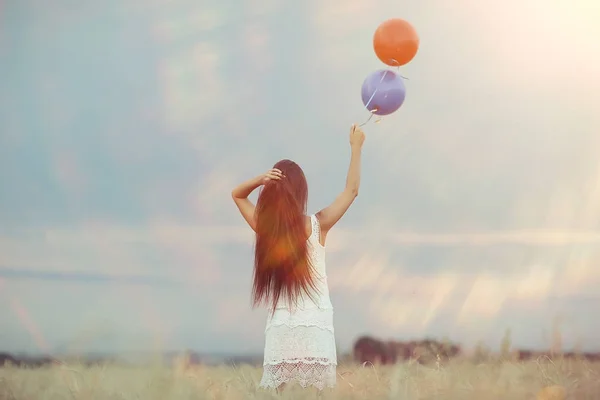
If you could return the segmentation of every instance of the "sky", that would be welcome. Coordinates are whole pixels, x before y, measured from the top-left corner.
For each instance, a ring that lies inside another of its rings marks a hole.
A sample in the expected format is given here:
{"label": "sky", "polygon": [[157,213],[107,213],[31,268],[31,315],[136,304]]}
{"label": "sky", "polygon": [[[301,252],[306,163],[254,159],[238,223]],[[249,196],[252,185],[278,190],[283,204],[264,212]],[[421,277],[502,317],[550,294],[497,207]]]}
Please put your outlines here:
{"label": "sky", "polygon": [[417,57],[400,69],[408,89],[405,103],[396,113],[366,125],[360,196],[327,238],[327,265],[339,349],[346,352],[357,337],[366,333],[383,339],[448,338],[469,347],[480,341],[497,348],[506,329],[510,329],[515,347],[546,348],[551,343],[553,326],[558,323],[564,346],[600,350],[600,294],[600,158],[600,41],[600,3],[594,0],[548,1],[537,0],[475,1],[310,0],[291,2],[272,0],[139,0],[73,1],[8,0],[0,3],[0,258],[0,350],[32,352],[104,352],[193,350],[201,352],[256,353],[263,351],[266,311],[250,308],[253,237],[229,196],[233,186],[269,169],[278,159],[291,158],[303,167],[309,183],[311,214],[328,205],[343,188],[349,160],[348,128],[369,118],[360,98],[361,83],[370,72],[387,67],[373,54],[372,39],[376,27],[389,17],[409,20],[421,37]]}

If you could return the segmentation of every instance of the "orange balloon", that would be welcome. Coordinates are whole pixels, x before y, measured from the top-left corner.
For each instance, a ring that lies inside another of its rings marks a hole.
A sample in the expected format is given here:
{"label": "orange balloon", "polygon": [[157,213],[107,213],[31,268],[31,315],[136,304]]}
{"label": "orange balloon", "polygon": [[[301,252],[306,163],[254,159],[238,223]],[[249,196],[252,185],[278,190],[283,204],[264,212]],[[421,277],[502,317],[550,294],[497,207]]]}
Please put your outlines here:
{"label": "orange balloon", "polygon": [[373,43],[375,52],[377,56],[381,61],[390,66],[401,66],[406,64],[412,60],[416,54],[419,46],[419,38],[417,33],[410,23],[402,19],[390,19],[381,23],[374,34]]}

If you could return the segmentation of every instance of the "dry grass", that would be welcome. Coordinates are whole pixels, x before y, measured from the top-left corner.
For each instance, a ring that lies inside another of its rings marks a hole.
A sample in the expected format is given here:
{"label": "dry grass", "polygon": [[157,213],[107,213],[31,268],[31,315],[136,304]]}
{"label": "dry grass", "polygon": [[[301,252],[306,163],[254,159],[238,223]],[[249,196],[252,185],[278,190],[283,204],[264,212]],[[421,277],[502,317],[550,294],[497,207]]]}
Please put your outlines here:
{"label": "dry grass", "polygon": [[[0,400],[115,399],[131,400],[136,399],[150,400],[219,399],[228,400],[281,398],[286,399],[310,399],[314,398],[337,399],[442,399],[447,400],[492,399],[570,399],[583,400],[600,399],[600,366],[572,360],[559,361],[540,360],[524,363],[505,362],[476,365],[466,362],[457,362],[442,366],[427,367],[416,364],[402,364],[391,367],[379,367],[351,365],[343,365],[338,368],[338,386],[333,390],[326,390],[320,397],[315,390],[307,390],[291,386],[281,396],[257,388],[262,369],[248,366],[233,367],[198,367],[182,371],[158,367],[134,368],[107,365],[90,368],[71,366],[58,366],[35,369],[24,369],[13,367],[0,368]],[[539,392],[545,388],[546,394]]]}

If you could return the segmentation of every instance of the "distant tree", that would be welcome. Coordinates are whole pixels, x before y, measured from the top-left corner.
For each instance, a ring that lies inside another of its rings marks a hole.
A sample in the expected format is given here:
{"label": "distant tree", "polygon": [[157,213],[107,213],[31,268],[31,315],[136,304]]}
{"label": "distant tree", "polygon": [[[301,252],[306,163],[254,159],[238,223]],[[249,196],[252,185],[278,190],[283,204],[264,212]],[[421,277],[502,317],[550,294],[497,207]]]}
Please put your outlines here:
{"label": "distant tree", "polygon": [[356,341],[353,347],[353,353],[355,361],[362,363],[369,362],[373,364],[382,363],[386,363],[387,361],[386,347],[384,343],[374,338],[367,336],[363,336]]}
{"label": "distant tree", "polygon": [[7,364],[11,364],[15,365],[19,364],[18,360],[10,354],[6,353],[0,353],[0,367],[4,367]]}

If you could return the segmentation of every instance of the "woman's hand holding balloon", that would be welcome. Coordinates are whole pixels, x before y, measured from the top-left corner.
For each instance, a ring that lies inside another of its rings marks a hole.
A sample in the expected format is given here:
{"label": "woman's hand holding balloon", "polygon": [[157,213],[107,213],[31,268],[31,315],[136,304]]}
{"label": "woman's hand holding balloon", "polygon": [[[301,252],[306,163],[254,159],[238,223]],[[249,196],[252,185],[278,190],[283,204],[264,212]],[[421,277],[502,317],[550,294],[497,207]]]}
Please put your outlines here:
{"label": "woman's hand holding balloon", "polygon": [[365,135],[361,127],[356,124],[353,124],[350,131],[350,136],[349,138],[350,144],[353,149],[361,149],[363,145],[365,139]]}

